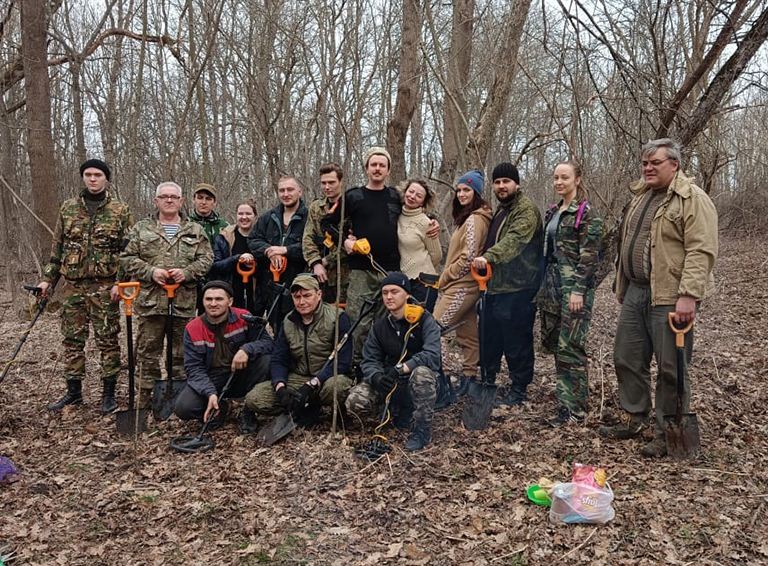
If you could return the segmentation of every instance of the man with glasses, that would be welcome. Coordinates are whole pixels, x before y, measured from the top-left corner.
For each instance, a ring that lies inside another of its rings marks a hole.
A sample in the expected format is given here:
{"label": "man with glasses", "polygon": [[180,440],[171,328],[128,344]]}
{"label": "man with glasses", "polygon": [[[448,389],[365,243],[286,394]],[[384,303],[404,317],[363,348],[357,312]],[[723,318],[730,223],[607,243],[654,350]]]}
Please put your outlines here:
{"label": "man with glasses", "polygon": [[[712,272],[718,252],[717,212],[709,196],[680,170],[681,151],[678,143],[668,137],[647,142],[640,151],[642,179],[630,187],[634,196],[627,207],[621,223],[617,272],[614,288],[621,307],[614,347],[614,359],[621,405],[627,413],[624,421],[614,426],[601,427],[600,432],[604,436],[621,439],[633,438],[642,434],[652,409],[650,363],[655,356],[658,369],[654,399],[655,410],[654,439],[640,451],[645,457],[662,457],[667,453],[664,435],[663,416],[675,413],[677,373],[675,337],[669,326],[668,314],[673,312],[676,325],[684,325],[693,320],[700,301],[715,288]],[[685,336],[685,358],[690,362],[694,334],[690,330]],[[688,411],[690,385],[685,375],[684,411]]]}
{"label": "man with glasses", "polygon": [[168,294],[162,285],[178,283],[173,302],[173,375],[167,379],[185,379],[182,342],[185,326],[196,315],[196,281],[205,275],[213,264],[213,253],[206,234],[200,225],[188,219],[181,211],[183,201],[181,188],[174,182],[163,182],[157,186],[155,201],[157,212],[136,224],[129,234],[129,242],[121,257],[122,266],[127,276],[142,284],[135,306],[138,317],[138,359],[140,371],[141,407],[151,407],[151,397],[154,380],[161,379],[160,364],[168,310]]}

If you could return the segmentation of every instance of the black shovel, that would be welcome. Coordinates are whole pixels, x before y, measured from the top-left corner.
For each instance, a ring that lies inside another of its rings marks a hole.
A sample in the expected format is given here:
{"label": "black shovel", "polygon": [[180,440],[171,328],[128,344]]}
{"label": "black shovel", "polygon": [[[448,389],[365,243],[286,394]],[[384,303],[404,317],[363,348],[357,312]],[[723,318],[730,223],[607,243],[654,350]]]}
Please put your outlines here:
{"label": "black shovel", "polygon": [[172,283],[163,285],[168,297],[168,312],[166,320],[166,366],[167,380],[155,380],[152,397],[152,412],[155,420],[167,420],[173,414],[176,397],[186,385],[186,380],[173,380],[173,301],[176,289],[179,287],[179,283]]}
{"label": "black shovel", "polygon": [[487,281],[490,279],[492,271],[490,264],[486,265],[485,274],[481,274],[472,266],[470,271],[477,282],[481,293],[478,303],[478,325],[481,380],[473,379],[469,381],[465,404],[462,414],[462,423],[467,430],[482,430],[487,429],[493,409],[497,386],[495,382],[495,374],[489,375],[486,361],[484,357],[485,323],[485,314]]}
{"label": "black shovel", "polygon": [[664,430],[668,455],[677,460],[692,459],[697,457],[700,453],[700,437],[696,413],[683,413],[684,380],[685,362],[685,334],[693,327],[693,319],[684,328],[678,328],[674,322],[675,312],[669,312],[669,325],[675,335],[676,345],[677,383],[676,410],[675,415],[664,415]]}
{"label": "black shovel", "polygon": [[118,286],[119,297],[125,302],[126,332],[128,353],[129,401],[128,410],[116,412],[116,427],[119,434],[126,436],[137,435],[145,430],[147,426],[147,410],[135,407],[135,369],[132,326],[132,305],[140,290],[140,282],[120,282]]}

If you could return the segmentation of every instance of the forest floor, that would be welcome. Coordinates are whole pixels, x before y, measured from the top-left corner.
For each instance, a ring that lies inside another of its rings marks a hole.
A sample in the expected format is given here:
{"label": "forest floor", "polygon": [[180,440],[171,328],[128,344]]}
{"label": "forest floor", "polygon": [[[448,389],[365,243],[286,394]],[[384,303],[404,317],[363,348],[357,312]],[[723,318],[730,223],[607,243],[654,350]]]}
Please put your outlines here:
{"label": "forest floor", "polygon": [[[537,355],[536,375],[525,406],[495,411],[489,430],[474,433],[461,427],[461,403],[436,414],[432,445],[420,453],[403,452],[404,434],[393,434],[393,452],[373,465],[355,460],[352,446],[367,441],[372,430],[356,425],[343,436],[331,437],[328,426],[310,432],[300,431],[271,448],[257,447],[252,438],[239,436],[236,416],[214,433],[215,451],[185,456],[168,448],[173,436],[197,433],[197,426],[175,420],[153,424],[136,442],[116,435],[114,416],[101,417],[93,342],[89,342],[89,376],[84,385],[86,404],[52,415],[44,407],[63,392],[57,315],[48,312],[41,318],[0,390],[0,452],[19,467],[19,481],[0,487],[0,552],[16,551],[11,565],[177,564],[440,565],[650,564],[768,564],[768,423],[764,406],[768,393],[768,244],[760,239],[724,239],[716,270],[717,294],[703,306],[697,318],[694,358],[690,371],[693,387],[692,409],[698,414],[703,452],[696,461],[647,460],[638,455],[644,440],[608,441],[598,435],[599,424],[615,422],[620,414],[611,353],[618,309],[607,280],[599,289],[589,344],[591,413],[586,424],[551,429],[542,423],[555,407],[554,367],[550,356]],[[615,496],[615,518],[604,526],[551,524],[546,509],[528,502],[524,489],[542,476],[568,482],[574,462],[605,465]],[[20,320],[6,290],[0,296],[0,362],[8,360],[26,323]],[[117,399],[124,409],[128,391],[122,378]],[[448,355],[446,366],[456,366],[456,354]]]}

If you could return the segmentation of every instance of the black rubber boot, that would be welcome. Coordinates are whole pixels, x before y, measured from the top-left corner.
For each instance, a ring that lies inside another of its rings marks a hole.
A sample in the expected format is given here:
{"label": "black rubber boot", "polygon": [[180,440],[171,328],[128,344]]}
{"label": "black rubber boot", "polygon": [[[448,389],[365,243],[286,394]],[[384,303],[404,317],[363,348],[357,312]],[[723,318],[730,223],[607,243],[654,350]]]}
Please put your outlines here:
{"label": "black rubber boot", "polygon": [[103,385],[102,403],[101,412],[104,415],[110,414],[116,410],[117,406],[115,398],[115,394],[116,380],[104,380]]}
{"label": "black rubber boot", "polygon": [[241,414],[240,433],[242,435],[248,435],[252,434],[258,430],[259,426],[256,415],[251,409],[244,407]]}
{"label": "black rubber boot", "polygon": [[69,405],[82,404],[83,400],[82,395],[82,384],[81,380],[75,380],[71,379],[67,381],[67,392],[62,398],[47,406],[48,410],[53,411],[58,411]]}
{"label": "black rubber boot", "polygon": [[429,444],[431,440],[431,432],[429,424],[420,423],[415,424],[411,433],[405,445],[405,451],[417,451],[421,450]]}

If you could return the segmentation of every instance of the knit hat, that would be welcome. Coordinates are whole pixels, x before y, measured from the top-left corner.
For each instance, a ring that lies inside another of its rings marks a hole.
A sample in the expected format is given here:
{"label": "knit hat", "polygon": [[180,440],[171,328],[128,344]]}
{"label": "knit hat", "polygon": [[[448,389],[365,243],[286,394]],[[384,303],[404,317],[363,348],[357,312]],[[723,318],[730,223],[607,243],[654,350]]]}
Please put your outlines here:
{"label": "knit hat", "polygon": [[402,288],[409,294],[411,293],[411,287],[409,279],[401,272],[390,272],[383,280],[381,284],[381,288],[382,288],[388,285],[394,285],[398,286]]}
{"label": "knit hat", "polygon": [[300,288],[300,289],[311,290],[320,290],[319,284],[317,278],[313,274],[307,273],[303,273],[296,276],[291,284],[290,290],[293,292]]}
{"label": "knit hat", "polygon": [[364,166],[367,168],[370,158],[375,155],[381,155],[386,157],[389,167],[391,167],[391,157],[389,153],[385,148],[377,146],[373,146],[367,150],[364,156]]}
{"label": "knit hat", "polygon": [[493,181],[500,178],[508,178],[514,181],[519,185],[519,174],[517,169],[512,163],[506,162],[502,162],[493,169],[492,176]]}
{"label": "knit hat", "polygon": [[462,184],[468,186],[474,190],[478,195],[482,195],[484,178],[484,173],[480,170],[473,170],[466,173],[458,179],[456,185]]}
{"label": "knit hat", "polygon": [[221,280],[212,280],[205,284],[203,288],[203,296],[207,290],[212,288],[225,290],[224,291],[228,294],[230,298],[234,295],[232,286],[228,282]]}
{"label": "knit hat", "polygon": [[196,185],[194,189],[193,196],[202,191],[207,192],[215,199],[217,198],[216,188],[212,185],[205,183],[201,183]]}
{"label": "knit hat", "polygon": [[100,170],[105,174],[107,181],[110,181],[111,173],[110,169],[106,163],[98,159],[91,159],[86,161],[81,165],[79,170],[81,178],[83,175],[85,170],[89,168],[96,168]]}

